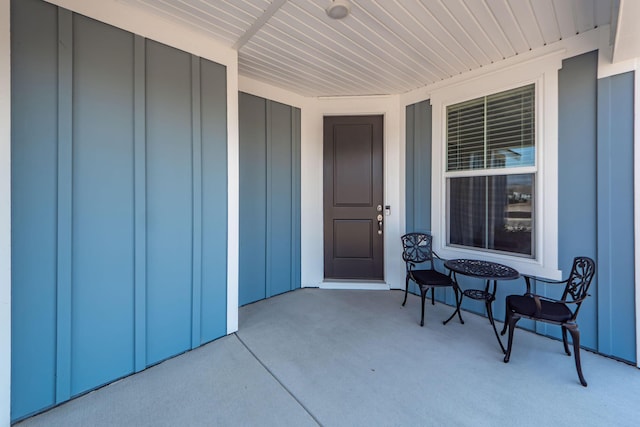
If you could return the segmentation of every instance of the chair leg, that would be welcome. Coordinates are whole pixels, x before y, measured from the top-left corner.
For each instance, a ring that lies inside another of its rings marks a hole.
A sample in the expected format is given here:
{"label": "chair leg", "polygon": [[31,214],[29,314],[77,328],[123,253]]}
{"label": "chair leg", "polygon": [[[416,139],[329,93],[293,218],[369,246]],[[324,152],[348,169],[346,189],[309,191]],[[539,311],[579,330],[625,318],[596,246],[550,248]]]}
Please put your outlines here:
{"label": "chair leg", "polygon": [[503,336],[506,333],[511,316],[512,313],[508,306],[508,302],[505,302],[505,319],[504,323],[503,328],[500,334],[501,335]]}
{"label": "chair leg", "polygon": [[509,332],[508,339],[508,343],[506,353],[504,359],[504,363],[508,363],[510,359],[510,356],[512,348],[513,337],[514,331],[516,324],[520,318],[520,316],[514,315],[513,316],[513,312],[509,317],[508,322],[509,323],[505,322],[505,327],[508,323]]}
{"label": "chair leg", "polygon": [[406,280],[405,293],[404,300],[402,304],[402,306],[405,306],[407,300],[408,290],[409,280],[409,276],[407,273]]}
{"label": "chair leg", "polygon": [[581,384],[585,387],[587,386],[587,382],[584,378],[581,367],[580,354],[580,334],[577,325],[573,325],[571,326],[567,326],[567,328],[571,334],[574,350],[574,355],[576,368],[579,378]]}
{"label": "chair leg", "polygon": [[431,301],[432,305],[435,305],[435,288],[432,287],[431,290]]}
{"label": "chair leg", "polygon": [[562,326],[562,335],[564,347],[565,351],[568,356],[571,356],[571,352],[568,345],[567,336],[567,328],[564,326]]}
{"label": "chair leg", "polygon": [[422,289],[421,287],[421,320],[420,325],[421,327],[424,326],[424,319],[425,301],[426,297],[427,289]]}
{"label": "chair leg", "polygon": [[504,336],[508,328],[508,323],[511,317],[509,312],[508,310],[505,314],[505,318],[503,328],[500,333],[501,336]]}

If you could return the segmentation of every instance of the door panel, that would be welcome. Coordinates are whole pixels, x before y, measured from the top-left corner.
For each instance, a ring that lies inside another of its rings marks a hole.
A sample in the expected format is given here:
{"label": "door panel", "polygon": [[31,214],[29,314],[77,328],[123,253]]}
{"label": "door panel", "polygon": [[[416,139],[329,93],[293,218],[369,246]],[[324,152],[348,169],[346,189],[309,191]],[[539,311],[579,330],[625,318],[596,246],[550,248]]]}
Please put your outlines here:
{"label": "door panel", "polygon": [[373,256],[372,221],[368,220],[334,220],[334,254],[336,258],[350,258],[367,259]]}
{"label": "door panel", "polygon": [[350,279],[383,280],[383,227],[379,227],[377,216],[382,215],[383,193],[383,116],[343,116],[341,117],[325,117],[324,126],[324,233],[325,261],[324,276],[329,279]]}
{"label": "door panel", "polygon": [[333,161],[334,165],[333,177],[334,199],[335,206],[347,207],[362,206],[367,207],[373,205],[372,170],[373,165],[372,128],[369,124],[355,124],[351,125],[338,125],[334,127],[333,141],[334,157]]}

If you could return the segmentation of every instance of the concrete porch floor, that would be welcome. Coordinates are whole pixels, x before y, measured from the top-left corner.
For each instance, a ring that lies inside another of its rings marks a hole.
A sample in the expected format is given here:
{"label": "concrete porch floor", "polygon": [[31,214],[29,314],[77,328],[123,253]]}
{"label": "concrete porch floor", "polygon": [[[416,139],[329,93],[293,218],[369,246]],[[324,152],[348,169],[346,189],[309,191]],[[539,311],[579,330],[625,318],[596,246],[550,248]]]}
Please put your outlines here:
{"label": "concrete porch floor", "polygon": [[565,356],[561,342],[517,329],[510,363],[505,364],[488,319],[463,311],[464,326],[456,318],[445,326],[441,321],[449,316],[453,308],[437,303],[426,307],[425,327],[419,327],[419,297],[410,296],[406,307],[402,308],[402,291],[364,291],[301,289],[241,308],[239,331],[71,401],[17,424],[21,426],[308,426],[318,425],[329,426],[540,426],[571,425],[594,426],[636,426],[640,421],[640,369],[582,350],[581,357],[588,388],[580,386],[572,357]]}

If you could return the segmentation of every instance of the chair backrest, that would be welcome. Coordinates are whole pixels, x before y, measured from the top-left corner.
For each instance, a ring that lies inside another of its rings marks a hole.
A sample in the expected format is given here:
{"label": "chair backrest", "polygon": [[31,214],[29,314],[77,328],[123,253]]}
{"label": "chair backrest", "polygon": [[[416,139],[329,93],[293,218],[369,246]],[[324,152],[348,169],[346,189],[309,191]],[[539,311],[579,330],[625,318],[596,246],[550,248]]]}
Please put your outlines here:
{"label": "chair backrest", "polygon": [[591,284],[595,274],[595,263],[590,257],[576,257],[574,259],[572,269],[565,288],[562,299],[565,300],[570,296],[577,305],[576,309],[574,313],[574,318],[576,317],[581,303],[588,295],[588,290]]}
{"label": "chair backrest", "polygon": [[426,262],[430,262],[431,268],[433,269],[432,235],[414,232],[403,235],[401,238],[403,246],[403,259],[407,264],[407,269],[411,268],[410,267],[409,263],[416,264]]}

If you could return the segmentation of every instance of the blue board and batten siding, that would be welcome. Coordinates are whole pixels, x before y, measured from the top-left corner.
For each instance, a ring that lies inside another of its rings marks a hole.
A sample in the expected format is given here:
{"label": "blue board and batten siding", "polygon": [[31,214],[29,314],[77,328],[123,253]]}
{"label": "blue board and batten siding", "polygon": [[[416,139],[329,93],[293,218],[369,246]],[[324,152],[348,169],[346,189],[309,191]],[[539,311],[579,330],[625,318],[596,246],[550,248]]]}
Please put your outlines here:
{"label": "blue board and batten siding", "polygon": [[73,85],[58,113],[69,121],[72,132],[58,139],[59,153],[63,144],[65,157],[58,160],[59,198],[63,194],[71,209],[66,211],[67,206],[59,206],[59,232],[67,234],[71,239],[59,245],[59,255],[64,251],[71,277],[62,279],[70,286],[70,293],[64,296],[71,301],[70,309],[60,308],[59,315],[72,315],[60,327],[72,327],[68,340],[72,365],[67,367],[71,375],[71,384],[60,395],[60,400],[127,374],[133,369],[134,311],[134,237],[133,136],[134,108],[131,95],[134,89],[133,61],[122,61],[122,57],[133,58],[133,35],[79,16],[72,17],[71,12],[59,11],[70,22],[65,35],[73,47],[64,51],[74,61],[60,76]]}
{"label": "blue board and batten siding", "polygon": [[406,222],[407,230],[422,232],[431,232],[431,188],[432,182],[431,175],[432,153],[431,139],[432,129],[432,108],[430,102],[426,100],[406,107],[407,122],[406,127],[407,136],[406,151]]}
{"label": "blue board and batten siding", "polygon": [[634,220],[633,215],[634,191],[633,187],[634,129],[634,73],[630,72],[598,80],[598,141],[597,145],[598,173],[597,202],[598,200],[597,257],[599,262],[598,285],[598,351],[629,361],[636,361],[635,299]]}
{"label": "blue board and batten siding", "polygon": [[[564,60],[559,75],[559,145],[558,151],[559,177],[559,216],[558,220],[559,266],[564,272],[569,272],[574,255],[588,255],[597,261],[597,275],[590,291],[591,296],[582,306],[579,319],[582,345],[597,352],[631,362],[636,362],[634,235],[633,204],[633,100],[634,86],[632,73],[597,79],[597,51]],[[560,336],[557,328],[547,327],[539,331],[556,337]]]}
{"label": "blue board and batten siding", "polygon": [[[56,330],[57,262],[57,198],[58,60],[57,7],[43,3],[27,9],[26,2],[12,2],[11,12],[12,30],[11,38],[12,110],[11,184],[12,188],[12,291],[12,363],[11,384],[12,420],[56,403],[56,358],[54,353],[57,342]],[[31,267],[37,261],[37,268]]]}
{"label": "blue board and batten siding", "polygon": [[[431,232],[431,190],[432,182],[431,175],[432,153],[431,139],[432,129],[432,109],[429,99],[406,107],[406,142],[405,163],[406,205],[406,232]],[[412,280],[409,284],[409,292],[420,293],[417,287]],[[439,301],[443,301],[447,290],[437,290]]]}
{"label": "blue board and batten siding", "polygon": [[[598,271],[603,268],[597,257],[597,166],[598,162],[596,150],[597,136],[597,51],[565,60],[558,74],[558,202],[558,266],[565,273],[569,271],[573,258],[579,255],[589,256],[597,262]],[[588,348],[597,349],[597,298],[588,298],[582,306],[580,316],[581,344]],[[539,323],[537,327],[539,332],[559,337],[561,333],[554,327]],[[589,292],[595,296],[600,282],[597,275]],[[550,290],[546,287],[538,285],[535,291],[542,293]]]}
{"label": "blue board and batten siding", "polygon": [[[635,364],[636,356],[634,256],[633,187],[633,107],[634,77],[632,72],[601,79],[597,78],[597,51],[564,60],[559,73],[558,104],[559,108],[558,153],[558,240],[558,266],[567,276],[574,256],[585,255],[597,260],[597,275],[590,291],[592,296],[582,306],[579,319],[582,346]],[[431,133],[425,133],[422,129],[430,128],[431,116],[427,100],[407,107],[407,215],[406,219],[407,231],[429,231],[430,193],[423,188],[430,185],[431,160],[419,153],[431,149]],[[508,282],[499,287],[494,310],[497,319],[504,320],[504,298],[512,287]],[[555,327],[523,320],[518,325],[554,337],[560,337],[560,331]],[[482,304],[467,299],[463,304],[464,309],[484,314]],[[467,278],[461,278],[462,288],[478,286]],[[555,291],[538,285],[535,291],[552,295]],[[448,291],[445,302],[452,304],[453,299]],[[441,301],[446,297],[436,294]]]}
{"label": "blue board and batten siding", "polygon": [[37,0],[12,1],[12,420],[19,419],[226,334],[226,237],[227,231],[226,68],[216,64]]}
{"label": "blue board and batten siding", "polygon": [[243,305],[289,291],[300,287],[300,109],[248,94],[240,93],[239,101],[240,191],[239,248],[239,304]]}

